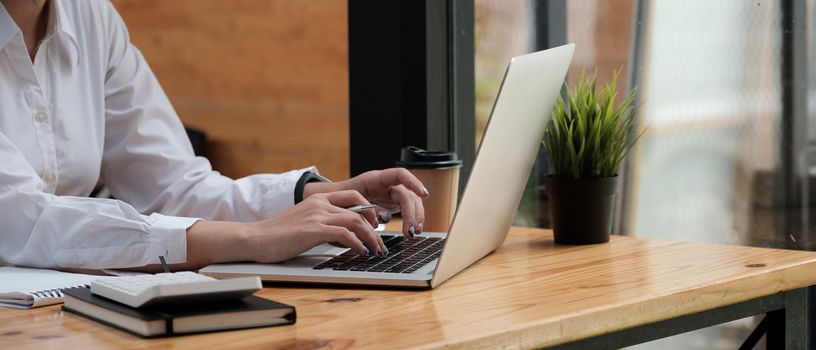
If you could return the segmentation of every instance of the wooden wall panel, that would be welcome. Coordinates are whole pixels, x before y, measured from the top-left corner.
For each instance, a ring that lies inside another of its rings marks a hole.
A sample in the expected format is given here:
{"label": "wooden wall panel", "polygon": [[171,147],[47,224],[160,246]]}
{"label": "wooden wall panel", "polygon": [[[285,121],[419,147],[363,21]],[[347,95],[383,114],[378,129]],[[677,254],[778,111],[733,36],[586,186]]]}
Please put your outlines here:
{"label": "wooden wall panel", "polygon": [[590,76],[597,70],[599,84],[606,84],[611,78],[615,70],[621,70],[621,75],[617,83],[618,103],[624,98],[627,85],[627,74],[629,67],[629,55],[635,40],[632,36],[632,18],[636,4],[634,0],[592,0],[588,1],[575,1],[567,2],[567,24],[568,42],[576,42],[576,48],[568,78],[568,83],[572,90],[583,72]]}
{"label": "wooden wall panel", "polygon": [[227,175],[237,177],[260,172],[279,172],[315,164],[325,176],[337,179],[346,178],[349,173],[347,0],[113,0],[129,29],[132,41],[142,52],[153,69],[185,125],[203,129],[211,139],[210,156],[215,168]]}

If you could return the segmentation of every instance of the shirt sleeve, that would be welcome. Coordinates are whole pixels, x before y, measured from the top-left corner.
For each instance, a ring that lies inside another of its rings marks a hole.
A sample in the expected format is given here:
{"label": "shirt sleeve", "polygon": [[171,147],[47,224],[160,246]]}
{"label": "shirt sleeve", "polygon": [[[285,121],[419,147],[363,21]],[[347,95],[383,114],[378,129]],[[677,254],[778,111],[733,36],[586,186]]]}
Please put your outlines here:
{"label": "shirt sleeve", "polygon": [[152,263],[158,263],[158,256],[163,255],[172,263],[186,262],[186,229],[194,223],[197,219],[165,216],[159,214],[143,215],[130,205],[117,200],[63,196],[57,196],[43,191],[45,185],[39,176],[5,134],[0,133],[0,190],[0,220],[3,224],[0,230],[0,258],[12,264],[46,268],[65,267],[88,268],[94,269],[141,266]]}
{"label": "shirt sleeve", "polygon": [[207,159],[194,156],[190,142],[175,111],[140,52],[131,44],[124,24],[112,5],[108,4],[110,22],[107,26],[110,55],[106,83],[106,115],[105,138],[102,171],[104,180],[114,196],[131,204],[140,212],[205,218],[209,220],[252,221],[273,217],[294,205],[294,186],[304,172],[317,170],[309,168],[278,174],[255,175],[233,180],[213,170]]}

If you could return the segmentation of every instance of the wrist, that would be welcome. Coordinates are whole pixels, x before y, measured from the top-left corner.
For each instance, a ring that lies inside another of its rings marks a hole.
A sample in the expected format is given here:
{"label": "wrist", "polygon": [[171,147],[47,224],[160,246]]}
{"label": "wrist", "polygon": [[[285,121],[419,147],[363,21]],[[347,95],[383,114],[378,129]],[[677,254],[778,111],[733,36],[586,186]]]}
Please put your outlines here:
{"label": "wrist", "polygon": [[232,222],[204,221],[199,221],[187,229],[187,264],[201,267],[215,263],[249,260],[248,249],[252,247],[251,239],[254,228],[252,224]]}
{"label": "wrist", "polygon": [[326,182],[312,182],[305,184],[303,191],[303,200],[314,194],[323,193],[327,193],[331,192],[336,191],[335,187],[336,187],[338,183]]}
{"label": "wrist", "polygon": [[[296,205],[309,196],[305,193],[307,185],[311,183],[331,183],[331,181],[323,177],[316,173],[307,171],[303,173],[296,183],[294,191],[294,204]],[[309,193],[309,195],[315,193],[315,189],[312,185],[312,188]]]}
{"label": "wrist", "polygon": [[230,237],[226,244],[228,248],[223,250],[219,256],[219,262],[226,262],[247,261],[252,260],[255,255],[254,249],[261,247],[254,240],[259,237],[258,233],[259,229],[256,222],[244,223],[230,222],[229,232],[222,232]]}

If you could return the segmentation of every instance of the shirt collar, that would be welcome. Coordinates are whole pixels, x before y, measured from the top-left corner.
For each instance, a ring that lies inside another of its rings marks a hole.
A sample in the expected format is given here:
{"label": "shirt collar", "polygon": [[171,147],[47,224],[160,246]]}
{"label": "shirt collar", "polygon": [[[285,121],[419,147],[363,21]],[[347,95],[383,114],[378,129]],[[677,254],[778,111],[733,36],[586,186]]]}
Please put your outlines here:
{"label": "shirt collar", "polygon": [[50,0],[51,8],[51,16],[48,17],[55,19],[49,25],[53,24],[53,32],[65,34],[71,41],[77,51],[80,49],[75,34],[75,26],[70,17],[66,14],[67,12],[63,4],[64,1],[58,0]]}
{"label": "shirt collar", "polygon": [[[49,3],[49,22],[47,26],[47,31],[44,40],[55,34],[65,34],[73,44],[74,48],[78,53],[78,44],[76,38],[74,26],[70,18],[66,15],[66,11],[62,5],[62,1],[56,0],[51,0]],[[0,2],[0,48],[3,48],[12,38],[16,34],[21,31],[10,16],[4,6]]]}
{"label": "shirt collar", "polygon": [[18,27],[6,10],[4,6],[0,2],[0,48],[3,48],[11,39],[16,33],[20,31]]}

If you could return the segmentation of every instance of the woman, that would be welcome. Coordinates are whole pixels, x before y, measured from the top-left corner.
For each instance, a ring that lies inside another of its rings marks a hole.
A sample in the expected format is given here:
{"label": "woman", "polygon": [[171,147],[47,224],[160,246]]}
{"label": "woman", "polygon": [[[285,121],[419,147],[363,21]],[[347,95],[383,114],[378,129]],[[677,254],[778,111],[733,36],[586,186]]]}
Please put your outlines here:
{"label": "woman", "polygon": [[[286,260],[324,242],[344,245],[364,254],[387,254],[382,241],[372,228],[378,223],[373,209],[359,215],[343,208],[371,202],[390,210],[401,210],[404,221],[403,233],[409,235],[421,233],[424,217],[421,198],[429,195],[420,182],[403,168],[373,171],[339,183],[321,182],[314,168],[260,175],[233,180],[214,172],[207,160],[195,157],[178,118],[138,49],[131,45],[123,21],[108,0],[0,0],[0,213],[0,263],[52,268],[113,268],[136,267],[154,271],[159,256],[165,256],[174,269],[194,269],[216,262],[241,261],[276,262]],[[100,177],[118,200],[87,198]]]}

